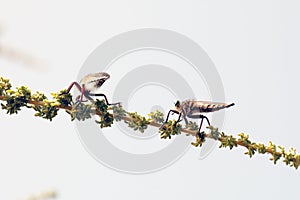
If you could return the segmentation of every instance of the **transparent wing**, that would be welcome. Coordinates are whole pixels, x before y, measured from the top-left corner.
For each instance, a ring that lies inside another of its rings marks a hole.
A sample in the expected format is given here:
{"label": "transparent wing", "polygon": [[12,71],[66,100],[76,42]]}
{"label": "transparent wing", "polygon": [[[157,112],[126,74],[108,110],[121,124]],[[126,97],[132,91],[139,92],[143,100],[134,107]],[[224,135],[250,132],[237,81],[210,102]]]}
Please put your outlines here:
{"label": "transparent wing", "polygon": [[83,78],[80,82],[80,83],[85,85],[85,89],[90,92],[94,91],[102,86],[105,81],[110,78],[110,75],[104,72],[98,72],[100,73],[89,74],[84,77]]}

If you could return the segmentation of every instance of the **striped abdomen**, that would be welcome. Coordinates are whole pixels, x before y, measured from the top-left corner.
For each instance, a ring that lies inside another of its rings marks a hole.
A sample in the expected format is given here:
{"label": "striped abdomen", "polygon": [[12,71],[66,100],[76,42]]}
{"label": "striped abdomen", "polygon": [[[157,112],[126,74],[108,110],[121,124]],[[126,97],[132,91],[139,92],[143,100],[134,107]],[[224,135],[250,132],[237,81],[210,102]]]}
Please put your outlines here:
{"label": "striped abdomen", "polygon": [[185,101],[181,102],[181,108],[185,110],[187,115],[195,114],[200,113],[204,113],[217,111],[222,109],[230,107],[234,105],[234,103],[229,104],[223,103],[212,102],[204,101],[190,100]]}

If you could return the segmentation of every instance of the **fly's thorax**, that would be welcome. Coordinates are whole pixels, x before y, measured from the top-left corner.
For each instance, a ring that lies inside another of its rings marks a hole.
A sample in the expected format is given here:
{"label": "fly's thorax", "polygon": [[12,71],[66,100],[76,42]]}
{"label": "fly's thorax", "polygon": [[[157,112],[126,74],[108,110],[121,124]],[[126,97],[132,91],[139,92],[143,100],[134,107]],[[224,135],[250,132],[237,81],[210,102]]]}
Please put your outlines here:
{"label": "fly's thorax", "polygon": [[192,114],[192,111],[194,107],[194,101],[192,100],[186,100],[182,102],[181,103],[181,112],[183,112],[187,114],[188,116],[191,112]]}
{"label": "fly's thorax", "polygon": [[179,112],[181,112],[181,108],[177,106],[175,106],[174,109],[175,110]]}
{"label": "fly's thorax", "polygon": [[85,91],[89,92],[90,93],[93,91],[95,91],[95,86],[94,88],[93,84],[89,84],[85,85]]}
{"label": "fly's thorax", "polygon": [[89,93],[90,93],[96,90],[97,89],[96,84],[95,82],[91,82],[93,83],[81,84],[83,88],[84,86],[84,90]]}
{"label": "fly's thorax", "polygon": [[179,100],[178,99],[175,103],[175,110],[180,111],[181,104]]}

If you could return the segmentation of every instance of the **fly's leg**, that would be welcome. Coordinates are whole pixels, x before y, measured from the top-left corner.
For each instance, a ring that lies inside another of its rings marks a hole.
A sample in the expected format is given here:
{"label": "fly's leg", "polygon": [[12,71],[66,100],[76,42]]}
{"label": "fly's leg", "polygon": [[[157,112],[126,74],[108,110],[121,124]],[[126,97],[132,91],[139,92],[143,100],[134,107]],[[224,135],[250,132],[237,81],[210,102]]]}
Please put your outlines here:
{"label": "fly's leg", "polygon": [[[83,100],[82,96],[84,95],[81,94],[79,95],[75,98],[75,102],[74,105],[76,105],[75,108],[78,107],[76,106],[80,104],[78,103],[85,102],[89,101],[87,100]],[[85,94],[84,96],[86,97]]]}
{"label": "fly's leg", "polygon": [[177,110],[170,110],[168,113],[167,117],[165,121],[165,123],[167,123],[169,118],[169,116],[172,112],[172,116],[174,113],[179,114],[179,118],[178,118],[177,122],[179,122],[181,116],[181,112],[180,114]]}
{"label": "fly's leg", "polygon": [[75,100],[76,100],[74,104],[77,105],[74,107],[78,107],[76,106],[81,102],[87,102],[83,100],[83,96],[85,92],[85,88],[83,85],[82,88],[78,82],[72,82],[68,88],[66,92],[66,94],[70,92],[71,89],[75,86],[81,93],[80,95],[75,98]]}
{"label": "fly's leg", "polygon": [[[74,99],[76,100],[75,104],[81,102],[86,102],[89,100],[84,100],[80,97],[83,96],[81,94],[79,95]],[[86,97],[85,94],[84,96]]]}
{"label": "fly's leg", "polygon": [[168,121],[170,115],[172,112],[172,116],[175,112],[175,114],[179,114],[179,115],[178,119],[176,123],[180,122],[181,120],[180,121],[181,115],[181,113],[176,110],[169,110],[167,117],[165,121],[160,127],[159,129],[161,129]]}
{"label": "fly's leg", "polygon": [[181,122],[179,121],[183,121],[180,119],[182,114],[180,111],[178,119],[176,123]]}
{"label": "fly's leg", "polygon": [[198,133],[197,133],[199,137],[201,140],[202,141],[204,141],[205,137],[204,136],[200,131],[201,131],[201,129],[203,122],[204,118],[201,118],[201,120],[199,128]]}
{"label": "fly's leg", "polygon": [[203,121],[205,118],[207,122],[210,127],[210,123],[207,117],[203,115],[199,114],[201,115],[188,115],[189,118],[200,119],[201,119],[198,131],[198,133],[197,133],[201,140],[202,141],[204,141],[205,137],[203,133],[201,133],[201,129],[203,122]]}
{"label": "fly's leg", "polygon": [[78,84],[80,83],[74,82],[72,82],[68,88],[66,93],[69,93],[70,91],[73,87],[75,85],[78,90],[81,91],[82,91],[82,87]]}
{"label": "fly's leg", "polygon": [[107,99],[106,95],[102,94],[98,94],[90,93],[86,95],[85,95],[88,99],[92,99],[87,97],[88,96],[100,96],[104,97],[105,100],[107,105],[120,105],[121,103],[122,102],[113,103],[109,103]]}

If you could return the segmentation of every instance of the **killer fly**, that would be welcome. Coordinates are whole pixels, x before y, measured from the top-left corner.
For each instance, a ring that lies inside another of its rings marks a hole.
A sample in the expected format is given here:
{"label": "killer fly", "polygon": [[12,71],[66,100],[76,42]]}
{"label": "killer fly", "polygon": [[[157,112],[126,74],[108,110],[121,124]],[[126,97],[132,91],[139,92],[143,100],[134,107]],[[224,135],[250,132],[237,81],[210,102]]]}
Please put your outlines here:
{"label": "killer fly", "polygon": [[73,86],[77,86],[76,87],[81,93],[80,95],[76,97],[76,104],[80,102],[84,102],[88,100],[83,100],[83,97],[93,102],[94,101],[92,97],[90,96],[100,96],[104,97],[105,101],[106,101],[107,105],[113,105],[120,104],[120,102],[116,103],[109,103],[105,94],[99,93],[93,93],[93,92],[101,87],[106,80],[110,78],[110,74],[104,72],[101,72],[97,73],[89,74],[83,77],[79,83],[77,82],[72,82],[68,89],[67,88],[67,92],[68,94],[73,87]]}
{"label": "killer fly", "polygon": [[209,119],[205,116],[202,114],[205,113],[213,112],[230,107],[234,105],[234,103],[229,104],[205,101],[191,100],[187,100],[180,102],[181,101],[177,101],[175,104],[175,109],[169,111],[165,122],[162,126],[168,122],[169,116],[172,112],[173,115],[175,113],[179,115],[177,122],[183,121],[181,120],[181,116],[182,117],[186,124],[187,126],[188,122],[187,118],[196,119],[200,119],[200,123],[198,131],[198,136],[202,139],[200,140],[204,140],[204,136],[202,135],[200,131],[203,123],[204,118],[206,120],[209,126],[210,126],[210,124]]}

